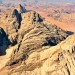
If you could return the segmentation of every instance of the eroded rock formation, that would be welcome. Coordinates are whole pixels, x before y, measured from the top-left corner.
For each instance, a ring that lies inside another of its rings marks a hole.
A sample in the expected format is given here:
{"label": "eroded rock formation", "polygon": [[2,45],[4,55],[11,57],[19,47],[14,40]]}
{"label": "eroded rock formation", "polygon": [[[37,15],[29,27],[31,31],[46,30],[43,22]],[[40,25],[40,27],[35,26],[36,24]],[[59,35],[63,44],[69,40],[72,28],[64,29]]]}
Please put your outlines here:
{"label": "eroded rock formation", "polygon": [[[16,9],[13,9],[15,10],[9,12],[9,13],[4,15],[3,18],[0,18],[0,23],[4,25],[2,26],[1,27],[6,31],[3,33],[7,34],[4,36],[2,31],[0,28],[0,38],[3,39],[6,35],[10,42],[11,43],[7,45],[9,46],[7,47],[5,56],[1,57],[0,55],[0,58],[1,62],[5,61],[4,60],[7,62],[1,63],[0,62],[0,65],[3,65],[0,68],[0,74],[3,75],[73,75],[75,74],[74,70],[74,59],[75,39],[75,35],[68,37],[68,34],[66,32],[55,25],[47,24],[44,23],[42,18],[39,14],[34,11],[24,12],[20,12]],[[4,41],[5,43],[5,40],[1,40],[2,42]],[[0,47],[1,49],[1,45]],[[61,42],[62,41],[64,42]]]}

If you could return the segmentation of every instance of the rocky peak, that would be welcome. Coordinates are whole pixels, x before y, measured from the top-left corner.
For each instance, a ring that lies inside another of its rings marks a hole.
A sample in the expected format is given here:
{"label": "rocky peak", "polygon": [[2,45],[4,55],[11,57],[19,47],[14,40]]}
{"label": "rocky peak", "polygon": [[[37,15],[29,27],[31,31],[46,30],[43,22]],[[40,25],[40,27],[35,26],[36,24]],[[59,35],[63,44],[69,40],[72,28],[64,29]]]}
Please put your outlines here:
{"label": "rocky peak", "polygon": [[12,15],[18,15],[18,13],[17,9],[15,9],[12,11]]}
{"label": "rocky peak", "polygon": [[19,29],[21,21],[21,16],[18,11],[19,10],[15,9],[11,11],[8,15],[7,19],[7,23],[11,25],[10,27],[13,29],[15,29],[17,31]]}
{"label": "rocky peak", "polygon": [[26,11],[25,7],[20,4],[19,4],[16,9],[17,9],[19,13],[25,13]]}
{"label": "rocky peak", "polygon": [[41,22],[43,22],[43,20],[41,16],[37,13],[34,11],[29,11],[31,12],[23,13],[22,16],[22,23],[21,21],[22,28],[24,24],[26,27],[26,24],[32,24],[30,25],[35,24],[36,24],[36,25]]}
{"label": "rocky peak", "polygon": [[[18,9],[14,9],[11,13],[12,14],[8,14],[8,17],[7,17],[1,22],[5,23],[5,21],[9,22],[7,23],[7,27],[8,37],[2,28],[0,28],[0,44],[4,46],[1,47],[0,45],[0,48],[2,48],[1,52],[2,50],[3,52],[3,47],[5,48],[7,39],[4,37],[7,37],[10,41],[10,48],[12,49],[4,49],[5,51],[8,50],[6,56],[10,55],[9,56],[8,61],[5,57],[6,63],[3,63],[3,64],[0,62],[1,65],[6,65],[2,67],[0,67],[3,70],[1,71],[0,70],[0,74],[3,75],[12,75],[10,74],[15,75],[15,74],[18,75],[26,75],[24,74],[29,75],[33,74],[40,75],[57,75],[61,74],[61,75],[65,75],[60,73],[59,72],[60,71],[61,72],[62,63],[59,62],[65,61],[67,59],[64,60],[63,57],[62,56],[62,52],[64,55],[63,51],[66,50],[69,52],[68,50],[71,48],[67,48],[75,45],[75,42],[73,42],[75,39],[74,37],[73,39],[71,35],[71,38],[74,40],[69,39],[67,39],[67,41],[69,40],[69,42],[68,42],[65,41],[60,44],[59,43],[64,40],[68,37],[68,34],[63,30],[56,26],[57,25],[47,24],[43,23],[43,20],[39,14],[34,11],[32,11],[25,13],[19,13]],[[66,69],[66,71],[67,71],[66,66],[65,66],[66,68],[63,68],[63,70]],[[39,72],[40,71],[43,73],[38,74]],[[58,74],[57,74],[57,69],[58,71],[58,72],[60,74]],[[71,75],[69,74],[64,74],[66,75]],[[71,45],[66,45],[66,44],[70,44]],[[62,59],[63,59],[62,61],[59,60]],[[1,72],[3,71],[5,71],[6,72]],[[13,50],[12,51],[12,52],[9,51]],[[67,64],[65,63],[64,63],[65,65]],[[21,26],[20,28],[18,27]],[[53,73],[55,74],[50,74]],[[73,75],[75,74],[70,74]],[[74,51],[73,49],[72,51]],[[21,5],[20,6],[21,8]],[[49,60],[51,61],[48,61]],[[46,67],[48,68],[45,68]],[[4,73],[6,74],[3,74]]]}

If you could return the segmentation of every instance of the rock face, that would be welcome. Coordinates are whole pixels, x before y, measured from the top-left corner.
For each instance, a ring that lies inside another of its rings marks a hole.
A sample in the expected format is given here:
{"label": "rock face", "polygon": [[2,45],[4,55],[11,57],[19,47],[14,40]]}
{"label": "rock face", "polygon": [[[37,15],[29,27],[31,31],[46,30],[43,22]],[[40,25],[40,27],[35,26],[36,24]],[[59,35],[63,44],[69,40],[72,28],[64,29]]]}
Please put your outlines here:
{"label": "rock face", "polygon": [[22,39],[22,41],[20,38],[21,42],[19,45],[19,49],[16,50],[15,55],[13,51],[12,56],[10,63],[11,64],[13,64],[15,62],[16,64],[16,60],[18,62],[21,60],[23,60],[27,58],[27,56],[30,56],[28,55],[34,51],[36,51],[45,46],[54,46],[59,43],[63,40],[68,36],[64,31],[57,27],[52,25],[51,26],[50,24],[48,28],[50,29],[47,29],[47,27],[48,25],[43,25],[43,24],[33,27],[33,29],[30,29],[26,31],[25,29],[25,33],[23,34],[25,34]]}
{"label": "rock face", "polygon": [[[75,54],[74,56],[75,50],[75,35],[73,35],[69,37],[64,41],[57,45],[57,46],[46,49],[42,50],[44,51],[38,52],[33,52],[25,62],[25,66],[23,67],[21,67],[19,68],[20,71],[20,68],[21,68],[22,73],[21,74],[21,75],[26,73],[26,75],[32,75],[30,74],[34,75],[32,74],[41,75],[75,75],[75,58],[74,60]],[[22,71],[24,68],[25,70],[26,71]]]}
{"label": "rock face", "polygon": [[31,12],[23,13],[22,16],[22,22],[21,23],[23,27],[23,25],[32,24],[36,24],[34,23],[38,24],[38,22],[42,22],[43,20],[41,16],[37,13],[34,11],[29,11]]}
{"label": "rock face", "polygon": [[17,41],[16,38],[17,40],[18,31],[20,27],[21,21],[21,16],[17,9],[13,9],[15,10],[9,11],[8,10],[7,14],[4,14],[3,18],[0,18],[1,19],[0,23],[3,25],[0,27],[4,28],[4,30],[6,31],[6,35],[7,34],[10,41],[12,45],[15,45]]}
{"label": "rock face", "polygon": [[20,65],[20,63],[9,68],[7,66],[4,70],[4,71],[2,70],[1,74],[4,72],[5,72],[5,75],[35,75],[33,74],[40,75],[75,75],[75,58],[74,60],[75,54],[74,55],[75,51],[75,35],[71,35],[73,36],[69,36],[67,39],[56,46],[50,48],[50,47],[41,48],[41,50],[39,51],[35,51],[28,56],[30,57],[26,58],[28,59],[24,61],[23,59],[23,61]]}
{"label": "rock face", "polygon": [[19,13],[24,13],[28,11],[26,10],[25,7],[20,4],[17,6],[16,5],[16,9],[17,9]]}
{"label": "rock face", "polygon": [[[14,9],[12,13],[12,11],[8,14],[7,14],[2,18],[0,18],[1,20],[1,24],[6,27],[6,29],[4,28],[5,32],[6,30],[5,34],[7,34],[7,38],[9,39],[10,43],[8,46],[10,46],[5,50],[9,50],[7,52],[5,56],[2,58],[5,58],[7,60],[5,57],[9,55],[10,55],[8,59],[9,59],[8,61],[3,64],[6,66],[0,67],[0,74],[3,75],[36,75],[34,74],[39,75],[70,75],[69,73],[75,73],[70,71],[73,69],[69,70],[70,67],[68,65],[69,62],[67,63],[68,58],[65,58],[67,57],[63,55],[70,53],[72,57],[74,52],[74,48],[73,50],[69,48],[73,48],[73,47],[75,43],[73,43],[74,41],[74,37],[75,35],[68,38],[68,34],[64,31],[56,26],[57,25],[45,24],[43,21],[43,20],[39,14],[33,11],[27,12],[26,13],[22,12],[21,13],[16,9]],[[4,34],[0,32],[0,38],[2,38],[2,34]],[[9,52],[10,50],[12,47],[12,52]],[[72,40],[70,39],[68,39],[72,37]],[[72,64],[72,68],[74,65]],[[5,25],[5,20],[6,22],[6,24]],[[67,42],[68,40],[70,41],[68,42]],[[72,41],[71,43],[70,40]],[[69,54],[68,56],[70,57]],[[5,41],[4,39],[3,41]],[[65,41],[63,41],[64,39]],[[72,75],[74,74],[70,74]],[[61,42],[62,41],[64,42]],[[64,62],[65,61],[67,62]],[[71,62],[72,63],[72,60]]]}

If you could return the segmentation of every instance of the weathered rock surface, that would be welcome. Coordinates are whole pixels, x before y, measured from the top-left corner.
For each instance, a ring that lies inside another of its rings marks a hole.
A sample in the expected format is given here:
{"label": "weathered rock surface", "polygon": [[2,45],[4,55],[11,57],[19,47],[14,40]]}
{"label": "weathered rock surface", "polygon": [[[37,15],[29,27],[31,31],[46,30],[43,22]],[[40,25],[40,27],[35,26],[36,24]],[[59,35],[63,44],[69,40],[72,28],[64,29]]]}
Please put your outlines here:
{"label": "weathered rock surface", "polygon": [[[41,48],[41,50],[39,51],[35,51],[29,55],[28,59],[24,61],[20,64],[20,63],[16,65],[11,66],[13,67],[8,66],[4,68],[5,69],[1,71],[1,75],[3,73],[4,75],[35,75],[33,74],[40,75],[75,75],[75,58],[74,60],[75,56],[75,34],[73,35],[68,37],[66,40],[55,46],[50,48],[49,47]],[[6,73],[4,74],[3,72],[4,72]]]}
{"label": "weathered rock surface", "polygon": [[20,4],[15,7],[18,11],[19,13],[23,13],[27,12],[27,11],[24,6],[23,6]]}
{"label": "weathered rock surface", "polygon": [[[2,18],[0,18],[1,19],[0,23],[4,25],[3,26],[5,26],[4,31],[5,29],[5,34],[7,34],[7,38],[8,38],[10,42],[9,47],[5,50],[7,51],[5,56],[1,58],[3,58],[7,60],[5,57],[7,56],[8,57],[8,61],[3,64],[3,67],[0,67],[0,74],[3,75],[36,75],[34,74],[39,75],[70,75],[69,73],[74,73],[72,75],[75,73],[71,71],[72,70],[69,64],[67,62],[68,58],[64,55],[66,55],[69,57],[73,56],[72,54],[74,54],[74,47],[73,47],[75,43],[74,42],[74,37],[75,35],[71,36],[68,39],[68,34],[64,31],[56,26],[57,25],[45,24],[43,21],[43,20],[39,14],[33,11],[26,12],[20,12],[16,9],[12,10],[14,11],[11,11]],[[11,52],[9,52],[10,50],[11,48]],[[74,65],[72,64],[72,68]],[[72,62],[72,60],[71,59],[71,64]],[[4,28],[2,26],[0,27]],[[60,43],[62,41],[64,42]],[[72,55],[67,55],[69,54],[70,54]],[[66,40],[64,41],[62,40]],[[71,43],[70,41],[71,39]],[[70,49],[71,47],[71,51]],[[69,70],[70,68],[71,70]]]}
{"label": "weathered rock surface", "polygon": [[[74,54],[75,52],[75,35],[73,35],[67,38],[67,39],[56,46],[46,49],[44,49],[44,50],[40,52],[36,52],[32,53],[29,57],[25,62],[25,69],[23,66],[22,64],[21,67],[18,69],[22,68],[22,70],[21,69],[22,73],[20,74],[25,74],[26,72],[26,75],[34,75],[32,74],[41,75],[75,75],[75,58],[74,60],[75,56]],[[22,71],[24,69],[26,70],[24,71]]]}
{"label": "weathered rock surface", "polygon": [[[25,28],[23,31],[25,30],[24,34],[19,36],[19,37],[23,37],[19,40],[18,48],[19,49],[15,50],[15,54],[13,51],[11,58],[10,63],[11,66],[11,64],[19,62],[28,58],[29,54],[40,49],[41,48],[45,46],[54,46],[61,42],[62,40],[66,39],[67,35],[68,36],[65,31],[62,30],[56,26],[52,25],[46,25],[42,23],[40,23],[40,24],[31,26],[29,24],[29,28],[28,26],[26,27]],[[32,26],[33,28],[30,27]]]}

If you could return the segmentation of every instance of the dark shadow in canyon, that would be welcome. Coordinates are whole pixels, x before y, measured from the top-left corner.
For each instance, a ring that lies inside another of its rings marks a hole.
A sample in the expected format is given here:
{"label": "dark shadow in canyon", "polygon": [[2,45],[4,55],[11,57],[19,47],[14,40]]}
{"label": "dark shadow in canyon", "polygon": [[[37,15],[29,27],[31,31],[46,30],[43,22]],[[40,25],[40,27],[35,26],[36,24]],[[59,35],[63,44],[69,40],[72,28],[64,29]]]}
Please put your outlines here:
{"label": "dark shadow in canyon", "polygon": [[8,35],[6,33],[3,29],[2,27],[1,30],[2,32],[0,34],[0,56],[6,55],[6,50],[10,44],[10,40],[8,39]]}

